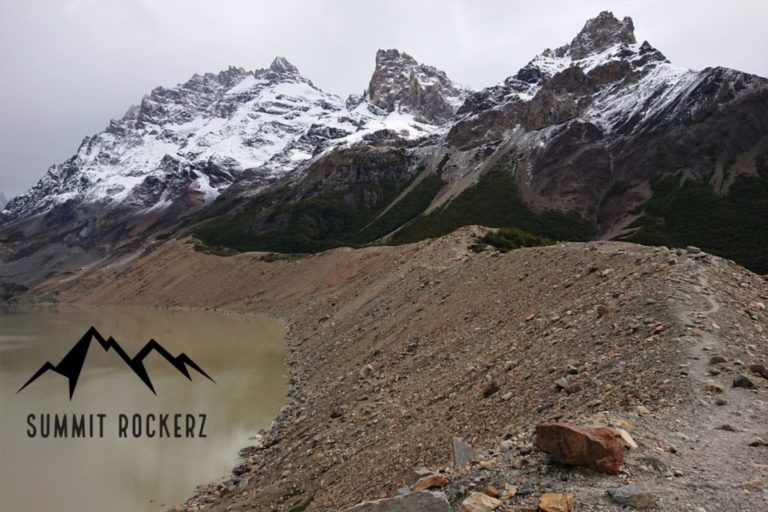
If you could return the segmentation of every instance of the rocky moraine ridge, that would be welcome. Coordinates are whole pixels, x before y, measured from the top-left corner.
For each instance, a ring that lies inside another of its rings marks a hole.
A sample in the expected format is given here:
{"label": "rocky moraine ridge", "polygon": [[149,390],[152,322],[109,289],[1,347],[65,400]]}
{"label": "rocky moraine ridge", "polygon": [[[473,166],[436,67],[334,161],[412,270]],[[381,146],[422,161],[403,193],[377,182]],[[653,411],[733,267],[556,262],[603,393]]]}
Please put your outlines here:
{"label": "rocky moraine ridge", "polygon": [[34,291],[27,299],[95,304],[197,308],[229,312],[271,314],[289,324],[288,357],[292,388],[290,401],[272,427],[247,448],[229,476],[198,489],[194,497],[174,510],[223,512],[237,510],[396,512],[614,512],[637,510],[704,512],[762,512],[768,504],[768,427],[764,419],[768,413],[768,287],[764,278],[694,247],[676,250],[613,242],[567,243],[502,252],[489,245],[478,251],[489,230],[472,226],[438,239],[394,247],[340,248],[301,258],[248,253],[222,257],[195,251],[193,240],[171,241],[132,261],[96,271],[78,280],[53,282]]}

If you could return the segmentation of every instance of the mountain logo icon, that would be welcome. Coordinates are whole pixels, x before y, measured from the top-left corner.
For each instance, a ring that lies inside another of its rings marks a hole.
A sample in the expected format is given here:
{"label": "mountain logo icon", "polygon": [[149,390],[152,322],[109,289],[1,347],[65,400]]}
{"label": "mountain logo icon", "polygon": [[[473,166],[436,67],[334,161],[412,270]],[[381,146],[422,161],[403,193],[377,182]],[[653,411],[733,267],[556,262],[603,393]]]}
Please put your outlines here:
{"label": "mountain logo icon", "polygon": [[18,390],[17,394],[28,386],[48,371],[53,371],[67,378],[69,382],[69,393],[71,401],[73,395],[92,340],[96,340],[105,351],[113,350],[155,395],[156,393],[151,380],[142,361],[151,353],[155,352],[165,359],[182,374],[191,380],[190,367],[211,381],[215,382],[209,375],[184,353],[174,356],[170,353],[155,340],[151,339],[132,359],[112,336],[106,339],[99,333],[95,327],[91,326],[75,345],[61,360],[57,365],[47,362]]}

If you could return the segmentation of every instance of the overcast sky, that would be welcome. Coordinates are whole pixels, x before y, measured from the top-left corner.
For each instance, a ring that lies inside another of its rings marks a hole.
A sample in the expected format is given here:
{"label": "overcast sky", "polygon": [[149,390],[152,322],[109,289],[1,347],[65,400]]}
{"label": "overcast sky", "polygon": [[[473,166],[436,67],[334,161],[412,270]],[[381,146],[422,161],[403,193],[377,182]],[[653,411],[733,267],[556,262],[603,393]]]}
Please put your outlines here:
{"label": "overcast sky", "polygon": [[546,47],[553,48],[570,41],[588,19],[607,9],[619,17],[632,16],[638,41],[647,40],[676,64],[696,69],[719,64],[768,77],[768,0],[717,1],[697,0],[632,1],[448,1],[343,0],[323,1],[187,0],[0,0],[0,190],[10,196],[23,192],[43,175],[48,166],[72,156],[84,135],[96,133],[157,85],[172,86],[196,73],[215,72],[232,65],[253,69],[267,67],[276,54],[286,57],[320,88],[343,96],[364,90],[373,70],[375,50],[395,47],[445,71],[453,79],[477,89],[495,84],[516,71]]}

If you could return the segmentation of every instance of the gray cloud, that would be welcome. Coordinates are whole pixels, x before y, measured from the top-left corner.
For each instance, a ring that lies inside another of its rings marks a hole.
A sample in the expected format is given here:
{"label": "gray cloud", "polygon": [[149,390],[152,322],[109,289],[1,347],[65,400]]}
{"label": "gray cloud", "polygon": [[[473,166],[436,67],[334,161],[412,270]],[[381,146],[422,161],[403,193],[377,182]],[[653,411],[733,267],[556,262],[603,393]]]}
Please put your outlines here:
{"label": "gray cloud", "polygon": [[741,1],[669,0],[581,1],[444,1],[350,0],[316,1],[190,0],[0,0],[0,190],[12,195],[22,192],[41,176],[49,165],[72,156],[83,136],[99,131],[157,85],[172,86],[196,73],[215,72],[233,64],[250,69],[266,67],[275,55],[285,56],[322,89],[344,96],[364,89],[372,71],[377,48],[397,48],[447,72],[451,78],[477,89],[491,85],[512,74],[542,50],[568,42],[591,16],[609,8],[617,17],[632,16],[638,40],[648,40],[675,64],[696,69],[719,64],[768,77],[768,34],[763,27],[768,15],[768,3],[763,0]]}

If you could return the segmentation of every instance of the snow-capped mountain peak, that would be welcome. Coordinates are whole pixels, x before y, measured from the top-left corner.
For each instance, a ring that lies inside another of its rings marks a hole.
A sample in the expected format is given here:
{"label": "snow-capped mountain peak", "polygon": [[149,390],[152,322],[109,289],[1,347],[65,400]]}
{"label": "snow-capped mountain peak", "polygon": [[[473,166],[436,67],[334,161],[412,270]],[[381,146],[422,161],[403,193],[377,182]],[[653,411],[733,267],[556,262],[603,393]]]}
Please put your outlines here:
{"label": "snow-capped mountain peak", "polygon": [[272,71],[276,73],[287,74],[294,74],[298,75],[299,71],[297,67],[290,63],[286,58],[278,56],[274,59],[269,68]]}
{"label": "snow-capped mountain peak", "polygon": [[603,51],[617,44],[636,44],[633,21],[629,16],[619,20],[609,11],[603,11],[598,16],[587,21],[585,25],[568,46],[559,48],[557,52],[565,53],[575,60],[579,60]]}
{"label": "snow-capped mountain peak", "polygon": [[400,69],[406,75],[390,82],[399,86],[397,107],[383,108],[376,103],[382,96],[375,92],[346,103],[339,97],[320,90],[284,57],[276,57],[268,68],[249,71],[239,67],[231,67],[218,73],[197,74],[175,87],[157,87],[142,99],[139,105],[130,107],[121,119],[113,120],[103,132],[84,138],[76,154],[65,162],[52,166],[41,180],[28,192],[13,199],[4,209],[1,220],[8,222],[38,214],[69,200],[146,210],[170,205],[181,196],[192,194],[200,204],[210,201],[235,181],[249,172],[268,182],[301,167],[303,163],[335,146],[357,143],[376,131],[387,130],[405,138],[417,138],[445,131],[438,121],[450,118],[461,100],[462,90],[449,81],[445,74],[395,51],[403,64]]}

